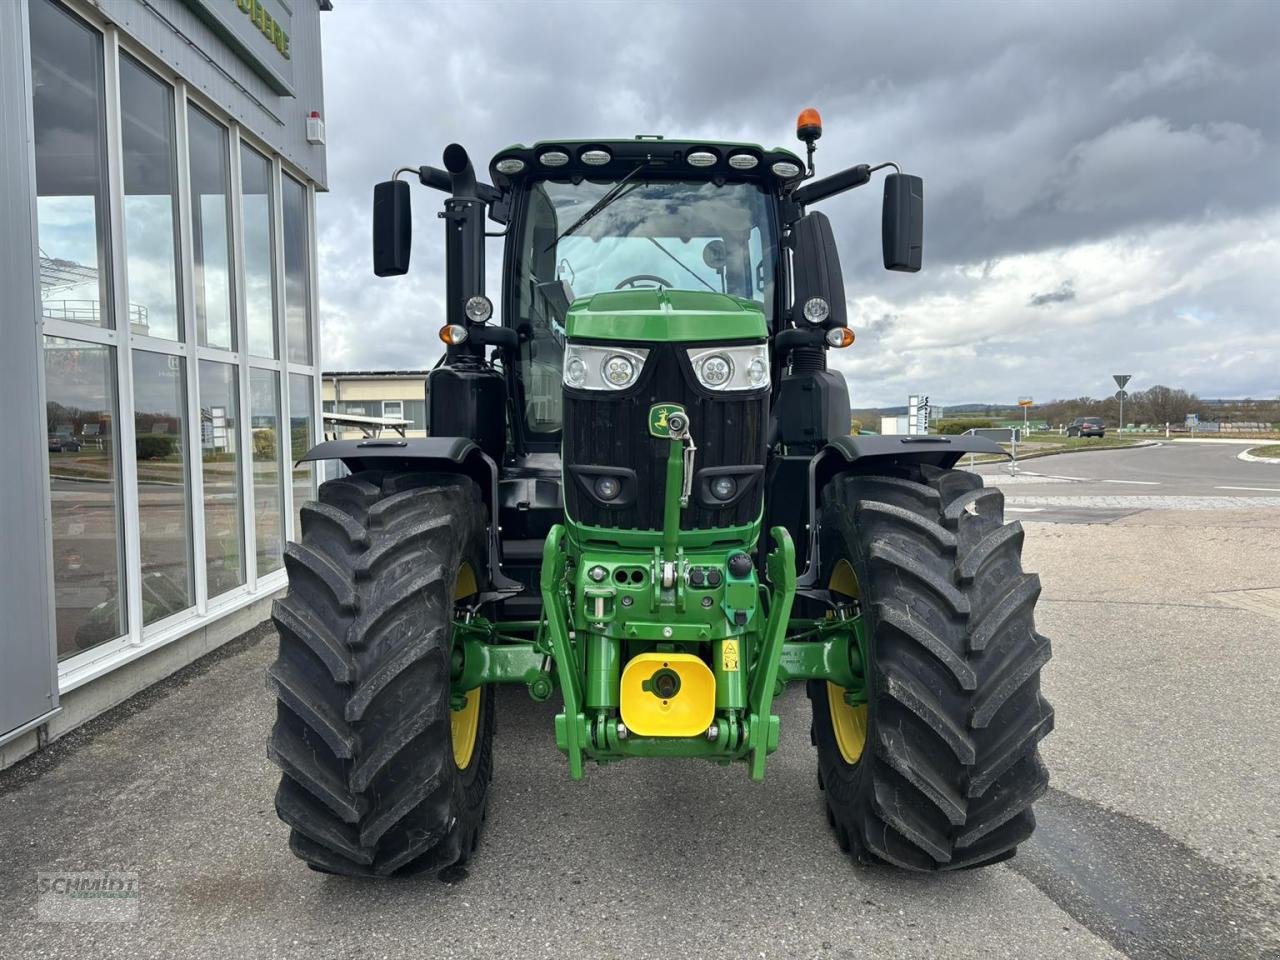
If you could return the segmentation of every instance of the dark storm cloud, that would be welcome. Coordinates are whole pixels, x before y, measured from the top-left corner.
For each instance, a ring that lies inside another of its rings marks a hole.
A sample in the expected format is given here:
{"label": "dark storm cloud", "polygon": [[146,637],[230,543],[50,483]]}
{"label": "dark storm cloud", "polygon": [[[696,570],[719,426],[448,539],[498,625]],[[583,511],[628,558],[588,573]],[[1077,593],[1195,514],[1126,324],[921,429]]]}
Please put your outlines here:
{"label": "dark storm cloud", "polygon": [[1055,291],[1035,294],[1028,301],[1030,306],[1047,306],[1053,304],[1069,302],[1077,298],[1072,281],[1064,281]]}
{"label": "dark storm cloud", "polygon": [[[907,278],[878,269],[878,183],[823,204],[836,226],[850,299],[869,298],[863,313],[897,315],[889,340],[914,332],[963,351],[979,338],[951,319],[928,328],[926,302],[951,299],[962,306],[1003,283],[1017,285],[981,336],[998,336],[1016,358],[1011,330],[1027,329],[1017,312],[1061,282],[1062,262],[1086,250],[1114,259],[1113,275],[1152,276],[1134,257],[1162,258],[1142,245],[1154,236],[1192,256],[1182,235],[1238,219],[1246,232],[1280,207],[1279,4],[1262,3],[920,3],[916,4],[612,3],[437,4],[345,1],[324,18],[331,194],[319,202],[326,357],[353,366],[426,362],[437,354],[442,258],[437,195],[417,188],[413,274],[397,281],[374,281],[368,270],[368,211],[371,186],[402,163],[436,162],[445,143],[463,141],[480,167],[507,143],[567,137],[654,133],[794,145],[792,122],[800,106],[821,107],[826,130],[817,155],[820,174],[854,162],[892,159],[926,179],[926,272]],[[1152,289],[1136,305],[1104,290],[1057,303],[1065,322],[1124,325],[1130,311],[1166,309],[1162,330],[1189,316],[1225,316],[1247,333],[1277,298],[1273,274],[1184,292]],[[941,367],[909,345],[891,361],[918,377],[942,376]],[[1187,359],[1172,353],[1152,366],[1174,383]],[[1052,269],[1008,266],[1030,254],[1052,261]],[[1039,346],[1027,346],[1022,363],[1043,363]],[[1242,260],[1218,257],[1219,272],[1230,274]],[[1251,389],[1280,389],[1273,379]]]}

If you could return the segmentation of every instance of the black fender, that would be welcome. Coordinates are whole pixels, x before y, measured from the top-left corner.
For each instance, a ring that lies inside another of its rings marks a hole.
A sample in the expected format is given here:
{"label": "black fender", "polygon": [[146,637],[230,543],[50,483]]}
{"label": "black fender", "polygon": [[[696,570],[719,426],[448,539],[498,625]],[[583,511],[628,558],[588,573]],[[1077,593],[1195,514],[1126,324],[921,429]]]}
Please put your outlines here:
{"label": "black fender", "polygon": [[819,454],[818,459],[830,454],[840,466],[867,465],[873,460],[924,463],[949,470],[962,456],[972,453],[995,454],[1004,457],[1009,455],[997,443],[989,438],[966,434],[953,436],[927,436],[865,435],[835,437]]}
{"label": "black fender", "polygon": [[502,572],[501,549],[498,533],[498,468],[492,459],[474,442],[466,437],[431,437],[418,438],[382,437],[326,441],[311,448],[297,463],[339,459],[352,472],[371,469],[395,471],[455,473],[469,477],[477,483],[490,517],[488,540],[488,570],[484,573],[488,584],[482,585],[481,602],[506,598],[520,592],[524,588]]}
{"label": "black fender", "polygon": [[866,473],[907,464],[925,464],[949,470],[966,454],[994,454],[1005,458],[1009,455],[993,440],[972,435],[944,436],[839,436],[828,443],[812,458],[781,457],[771,467],[771,499],[794,496],[794,487],[803,482],[805,496],[801,510],[791,509],[790,516],[777,519],[790,528],[797,550],[798,577],[797,588],[800,593],[818,598],[825,597],[825,586],[817,582],[821,568],[820,533],[817,517],[823,489],[834,477],[850,472]]}

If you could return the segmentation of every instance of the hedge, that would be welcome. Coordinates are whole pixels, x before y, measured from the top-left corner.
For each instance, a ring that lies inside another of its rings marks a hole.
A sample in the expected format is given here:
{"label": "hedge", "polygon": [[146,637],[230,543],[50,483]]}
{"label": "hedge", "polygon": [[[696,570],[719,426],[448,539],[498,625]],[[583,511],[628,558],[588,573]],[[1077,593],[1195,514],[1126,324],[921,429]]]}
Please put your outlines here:
{"label": "hedge", "polygon": [[951,419],[938,421],[937,432],[944,435],[957,435],[962,434],[972,429],[988,429],[993,427],[992,419],[971,418],[969,419]]}

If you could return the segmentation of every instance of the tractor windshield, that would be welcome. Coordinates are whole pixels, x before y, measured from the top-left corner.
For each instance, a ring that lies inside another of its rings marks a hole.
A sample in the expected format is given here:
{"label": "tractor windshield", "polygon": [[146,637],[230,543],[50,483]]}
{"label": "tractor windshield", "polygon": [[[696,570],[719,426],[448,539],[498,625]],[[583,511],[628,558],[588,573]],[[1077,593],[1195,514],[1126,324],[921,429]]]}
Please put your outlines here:
{"label": "tractor windshield", "polygon": [[758,185],[740,183],[718,185],[710,181],[634,181],[623,184],[609,203],[593,210],[612,188],[612,183],[540,181],[531,192],[520,267],[522,281],[564,281],[572,298],[628,287],[658,286],[687,290],[709,290],[758,301],[768,315],[772,310],[774,240],[768,197]]}
{"label": "tractor windshield", "polygon": [[533,335],[522,349],[521,377],[528,434],[545,436],[559,432],[564,314],[571,301],[600,292],[641,287],[712,291],[758,302],[768,322],[773,317],[777,248],[770,194],[754,183],[634,179],[625,183],[540,181],[531,186],[517,252],[515,304],[518,324],[529,324]]}

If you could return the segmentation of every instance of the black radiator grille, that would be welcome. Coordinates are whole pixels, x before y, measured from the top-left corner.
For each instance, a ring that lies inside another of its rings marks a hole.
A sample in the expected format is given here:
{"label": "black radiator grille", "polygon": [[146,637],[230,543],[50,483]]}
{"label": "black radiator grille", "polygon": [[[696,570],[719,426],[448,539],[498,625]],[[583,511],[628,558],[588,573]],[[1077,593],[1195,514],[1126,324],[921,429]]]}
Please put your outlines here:
{"label": "black radiator grille", "polygon": [[[685,351],[696,344],[663,344],[652,347],[637,385],[626,392],[564,391],[563,459],[566,466],[565,501],[567,514],[578,522],[595,526],[656,530],[661,529],[669,441],[652,438],[648,431],[648,411],[655,402],[681,403],[690,415],[691,432],[698,449],[694,472],[711,467],[764,464],[767,440],[768,390],[750,394],[709,392],[697,384]],[[575,465],[629,468],[637,474],[635,501],[623,507],[604,507],[586,493],[568,468]],[[757,478],[749,493],[727,508],[713,509],[698,505],[696,493],[682,513],[681,527],[688,529],[745,525],[755,520],[761,508],[762,478]]]}

